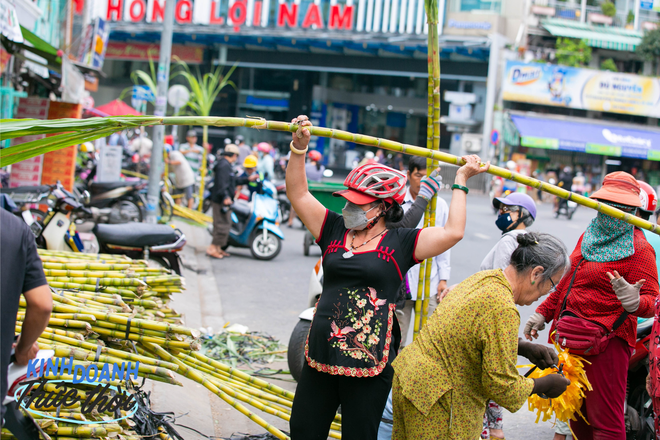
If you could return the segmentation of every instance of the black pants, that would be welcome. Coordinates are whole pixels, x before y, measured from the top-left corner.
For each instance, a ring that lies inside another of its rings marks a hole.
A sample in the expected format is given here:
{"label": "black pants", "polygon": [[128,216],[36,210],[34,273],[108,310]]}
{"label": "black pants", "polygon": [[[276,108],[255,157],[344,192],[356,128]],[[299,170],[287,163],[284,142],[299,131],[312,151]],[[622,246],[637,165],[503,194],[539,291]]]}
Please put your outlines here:
{"label": "black pants", "polygon": [[339,405],[342,410],[342,440],[376,440],[378,428],[392,383],[393,371],[392,365],[387,365],[380,375],[373,377],[361,378],[335,375],[319,372],[305,363],[294,398],[290,423],[291,440],[325,440]]}

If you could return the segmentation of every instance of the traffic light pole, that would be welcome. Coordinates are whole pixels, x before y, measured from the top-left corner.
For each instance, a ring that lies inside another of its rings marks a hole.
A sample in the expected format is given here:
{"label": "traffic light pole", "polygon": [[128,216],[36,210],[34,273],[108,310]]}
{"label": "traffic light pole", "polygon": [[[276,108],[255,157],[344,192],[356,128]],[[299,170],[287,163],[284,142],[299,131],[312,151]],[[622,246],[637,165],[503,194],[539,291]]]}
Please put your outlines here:
{"label": "traffic light pole", "polygon": [[[158,116],[165,116],[167,105],[167,93],[168,89],[171,54],[174,20],[174,10],[176,1],[167,1],[165,5],[163,28],[161,36],[159,60],[157,75],[157,89],[154,115]],[[161,125],[154,126],[153,143],[153,147],[150,162],[146,215],[146,219],[147,223],[156,223],[159,215],[159,201],[161,176],[163,171],[163,155],[165,127]]]}

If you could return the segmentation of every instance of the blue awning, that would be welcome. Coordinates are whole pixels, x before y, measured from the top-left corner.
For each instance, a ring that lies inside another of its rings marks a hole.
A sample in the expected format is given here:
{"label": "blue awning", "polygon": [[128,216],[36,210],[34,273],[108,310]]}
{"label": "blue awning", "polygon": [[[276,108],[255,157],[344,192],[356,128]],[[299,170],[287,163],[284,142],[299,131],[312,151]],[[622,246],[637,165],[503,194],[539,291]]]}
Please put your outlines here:
{"label": "blue awning", "polygon": [[537,116],[510,114],[511,120],[514,124],[520,136],[520,145],[525,147],[572,151],[611,156],[636,158],[660,161],[660,130],[643,126],[634,127],[613,123],[594,123],[587,120],[577,121],[575,117],[570,120]]}

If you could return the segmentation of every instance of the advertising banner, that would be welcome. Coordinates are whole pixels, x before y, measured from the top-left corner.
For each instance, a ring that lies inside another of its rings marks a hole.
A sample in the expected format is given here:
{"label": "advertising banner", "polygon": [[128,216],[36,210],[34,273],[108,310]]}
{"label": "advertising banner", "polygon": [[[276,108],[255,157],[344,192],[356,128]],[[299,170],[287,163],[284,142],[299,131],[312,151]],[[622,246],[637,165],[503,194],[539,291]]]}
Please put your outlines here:
{"label": "advertising banner", "polygon": [[592,124],[567,120],[560,120],[517,115],[510,115],[511,119],[520,134],[520,145],[525,147],[572,151],[619,157],[626,157],[660,161],[660,130],[644,130],[600,124]]}
{"label": "advertising banner", "polygon": [[567,67],[563,66],[507,61],[503,90],[503,100],[573,108],[587,110],[656,117],[660,117],[660,79],[629,74]]}

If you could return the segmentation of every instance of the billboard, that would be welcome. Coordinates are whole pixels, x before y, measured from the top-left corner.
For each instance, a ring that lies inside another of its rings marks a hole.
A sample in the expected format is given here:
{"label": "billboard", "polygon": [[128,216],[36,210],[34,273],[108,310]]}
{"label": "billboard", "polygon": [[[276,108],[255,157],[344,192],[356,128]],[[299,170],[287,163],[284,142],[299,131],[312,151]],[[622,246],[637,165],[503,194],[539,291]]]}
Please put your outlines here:
{"label": "billboard", "polygon": [[660,79],[629,74],[533,63],[525,63],[517,61],[507,61],[503,89],[504,100],[588,110],[656,117],[660,117]]}

